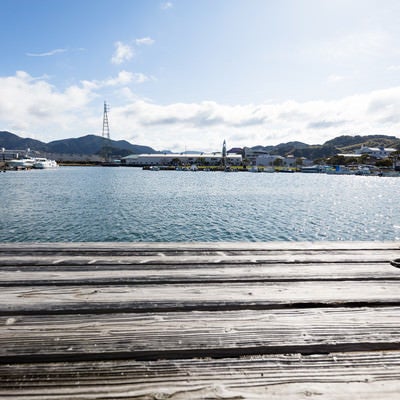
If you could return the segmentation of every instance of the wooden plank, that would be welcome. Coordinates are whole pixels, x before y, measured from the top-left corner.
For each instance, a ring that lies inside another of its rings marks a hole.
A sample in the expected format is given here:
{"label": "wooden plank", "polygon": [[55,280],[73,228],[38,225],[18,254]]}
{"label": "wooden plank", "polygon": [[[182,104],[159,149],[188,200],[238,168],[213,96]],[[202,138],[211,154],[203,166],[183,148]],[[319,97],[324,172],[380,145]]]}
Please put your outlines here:
{"label": "wooden plank", "polygon": [[374,398],[397,399],[400,391],[400,270],[391,266],[388,261],[400,257],[400,242],[303,242],[231,243],[0,243],[0,397],[19,399],[162,398],[180,399],[227,398],[298,398],[314,396],[329,398]]}
{"label": "wooden plank", "polygon": [[93,247],[89,244],[85,246],[63,246],[67,244],[48,244],[47,247],[43,246],[20,244],[12,246],[2,247],[0,242],[0,265],[11,258],[16,262],[30,259],[41,259],[45,262],[55,262],[60,259],[77,257],[82,262],[85,258],[91,260],[95,257],[109,257],[134,262],[135,258],[154,259],[159,259],[173,257],[189,257],[189,259],[210,257],[211,261],[220,258],[235,257],[249,258],[253,260],[256,256],[269,257],[276,255],[281,258],[285,256],[292,257],[299,255],[335,255],[348,255],[352,254],[357,257],[378,254],[398,257],[400,253],[399,245],[383,245],[370,243],[367,248],[365,244],[357,248],[350,246],[337,245],[334,241],[331,247],[317,246],[299,243],[295,249],[282,245],[282,247],[261,245],[255,246],[245,246],[241,243],[223,247],[210,244],[209,247],[190,245],[181,246],[177,243],[162,247],[158,246],[149,247],[150,245],[139,247],[135,246],[131,247],[127,246],[123,247],[110,244],[103,244],[103,247],[99,246]]}
{"label": "wooden plank", "polygon": [[328,353],[334,351],[380,350],[385,349],[400,350],[400,307],[384,307],[380,308],[332,308],[259,311],[251,310],[224,312],[205,312],[97,315],[29,316],[0,317],[0,362],[28,360],[46,361],[63,360],[117,359],[121,358],[144,359],[210,357],[236,357],[252,354],[269,354],[297,352],[304,353]]}
{"label": "wooden plank", "polygon": [[389,304],[396,305],[400,303],[400,283],[396,281],[319,281],[293,282],[271,282],[257,283],[251,282],[220,284],[176,284],[154,285],[105,285],[71,286],[3,287],[0,293],[0,313],[15,313],[46,312],[50,313],[59,312],[115,312],[120,310],[133,312],[146,312],[160,310],[184,310],[197,309],[201,310],[214,309],[261,308],[327,305],[335,306],[357,304]]}
{"label": "wooden plank", "polygon": [[121,399],[189,399],[198,400],[207,398],[234,399],[306,399],[312,397],[327,399],[374,399],[397,400],[400,392],[400,365],[398,352],[364,352],[362,353],[335,353],[324,355],[303,356],[296,354],[262,356],[233,359],[217,359],[161,360],[153,362],[139,362],[131,360],[100,362],[25,364],[0,365],[0,397],[15,400],[24,400],[36,398],[43,400]]}
{"label": "wooden plank", "polygon": [[339,251],[308,251],[288,252],[284,251],[259,254],[252,253],[237,255],[222,253],[218,255],[178,255],[166,256],[165,254],[122,256],[91,255],[87,256],[70,255],[58,256],[60,255],[43,256],[31,255],[27,256],[15,255],[0,255],[0,266],[49,265],[139,265],[147,264],[150,265],[163,265],[167,264],[182,265],[211,264],[222,264],[226,263],[233,264],[281,263],[331,263],[335,262],[348,263],[366,263],[364,262],[388,263],[394,259],[399,258],[400,251],[391,250],[375,251]]}
{"label": "wooden plank", "polygon": [[55,242],[45,243],[4,242],[0,243],[0,252],[6,252],[10,251],[14,252],[29,251],[33,252],[48,251],[95,251],[111,252],[115,250],[120,251],[147,251],[151,252],[158,251],[235,251],[278,250],[276,251],[287,250],[292,251],[301,250],[332,250],[337,249],[358,251],[359,250],[378,250],[385,249],[400,250],[400,245],[398,241],[333,241],[303,242],[271,241],[269,242],[124,242],[71,242],[59,243]]}
{"label": "wooden plank", "polygon": [[131,265],[117,266],[113,265],[93,266],[60,265],[50,266],[16,266],[0,268],[0,286],[37,285],[60,285],[127,284],[180,283],[246,282],[283,281],[311,281],[334,280],[338,281],[351,280],[400,280],[400,269],[392,267],[389,263],[327,263],[323,264],[313,263],[309,264],[238,264],[182,266],[178,265]]}

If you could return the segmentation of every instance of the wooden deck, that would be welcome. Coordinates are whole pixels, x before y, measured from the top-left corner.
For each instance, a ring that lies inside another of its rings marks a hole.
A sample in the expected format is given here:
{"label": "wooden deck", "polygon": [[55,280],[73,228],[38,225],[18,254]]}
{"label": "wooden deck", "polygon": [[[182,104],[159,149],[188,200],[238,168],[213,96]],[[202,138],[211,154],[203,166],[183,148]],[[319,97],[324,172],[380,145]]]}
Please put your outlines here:
{"label": "wooden deck", "polygon": [[320,399],[400,399],[400,269],[393,267],[389,261],[400,257],[400,242],[356,242],[297,243],[273,242],[266,243],[140,243],[0,244],[0,398],[20,399],[297,399],[314,397]]}

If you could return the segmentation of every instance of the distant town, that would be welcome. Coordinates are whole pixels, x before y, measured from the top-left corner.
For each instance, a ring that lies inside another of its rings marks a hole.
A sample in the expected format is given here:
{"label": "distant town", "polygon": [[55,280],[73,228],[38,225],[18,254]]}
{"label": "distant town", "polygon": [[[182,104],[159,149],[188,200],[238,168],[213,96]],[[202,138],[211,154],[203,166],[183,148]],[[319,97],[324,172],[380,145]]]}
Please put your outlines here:
{"label": "distant town", "polygon": [[287,172],[291,171],[340,173],[351,172],[370,173],[385,170],[400,170],[399,151],[394,148],[374,147],[362,146],[353,153],[339,153],[332,158],[318,164],[313,160],[302,157],[273,155],[263,150],[246,147],[232,151],[226,152],[225,143],[221,152],[193,154],[183,153],[155,154],[132,154],[115,161],[127,166],[148,167],[159,167],[164,169],[189,167],[193,170],[197,169],[214,168],[222,167],[227,168],[250,170],[254,172]]}
{"label": "distant town", "polygon": [[168,151],[159,152],[147,146],[133,145],[124,141],[115,141],[94,135],[89,135],[79,138],[62,140],[46,144],[37,140],[22,138],[9,132],[0,132],[0,167],[6,168],[10,161],[24,157],[34,158],[41,156],[54,159],[61,165],[95,165],[137,167],[155,170],[171,170],[214,171],[218,170],[231,171],[272,172],[295,172],[373,175],[397,175],[400,171],[400,139],[393,136],[378,135],[360,136],[340,136],[322,145],[309,145],[299,142],[282,143],[276,146],[261,146],[237,148],[233,147],[228,150],[227,144],[224,140],[220,149],[214,152],[187,152],[175,153]]}

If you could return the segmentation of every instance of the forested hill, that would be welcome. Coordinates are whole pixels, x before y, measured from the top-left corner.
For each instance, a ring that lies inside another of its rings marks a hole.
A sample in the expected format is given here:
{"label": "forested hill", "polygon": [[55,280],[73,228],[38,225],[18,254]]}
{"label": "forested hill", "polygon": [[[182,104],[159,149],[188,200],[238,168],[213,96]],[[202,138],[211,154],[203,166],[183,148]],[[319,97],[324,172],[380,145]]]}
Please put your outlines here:
{"label": "forested hill", "polygon": [[[296,157],[305,157],[312,160],[330,157],[339,153],[351,153],[358,149],[363,145],[371,147],[388,147],[400,150],[400,139],[393,136],[380,135],[354,136],[346,135],[337,137],[320,145],[310,145],[302,142],[294,141],[273,146],[256,146],[252,148],[283,156],[292,155]],[[104,140],[101,136],[93,135],[88,135],[77,138],[58,140],[46,143],[34,139],[26,138],[22,138],[12,133],[5,131],[0,131],[0,148],[24,150],[28,149],[42,153],[84,155],[100,155],[104,145]],[[117,157],[121,157],[130,154],[157,153],[157,151],[150,147],[130,143],[123,140],[118,141],[110,140],[107,145],[109,153]],[[235,148],[236,153],[242,149]]]}
{"label": "forested hill", "polygon": [[340,136],[328,141],[321,145],[310,145],[300,142],[292,142],[284,143],[274,146],[256,146],[251,149],[265,150],[271,154],[277,154],[283,156],[292,155],[296,157],[305,157],[312,160],[330,157],[340,153],[352,153],[361,146],[394,148],[400,150],[400,139],[393,136],[380,135],[354,136],[344,135],[346,136]]}
{"label": "forested hill", "polygon": [[[28,148],[33,151],[43,152],[57,154],[70,154],[89,155],[100,154],[104,146],[104,137],[93,135],[88,135],[81,137],[54,141],[47,143],[28,138],[22,138],[10,132],[4,131],[0,131],[0,148],[24,150]],[[107,146],[113,154],[123,156],[134,153],[138,154],[145,153],[157,153],[153,148],[146,146],[132,144],[123,140],[118,141],[108,140]]]}

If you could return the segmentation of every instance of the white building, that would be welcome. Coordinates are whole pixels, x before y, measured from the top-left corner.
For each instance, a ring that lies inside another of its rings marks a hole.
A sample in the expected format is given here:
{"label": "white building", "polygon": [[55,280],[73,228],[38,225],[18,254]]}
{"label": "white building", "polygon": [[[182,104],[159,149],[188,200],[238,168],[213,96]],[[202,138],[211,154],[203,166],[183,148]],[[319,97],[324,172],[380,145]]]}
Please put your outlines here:
{"label": "white building", "polygon": [[255,162],[257,166],[264,166],[269,167],[275,165],[276,160],[280,159],[280,165],[286,167],[298,167],[298,160],[301,160],[301,165],[304,166],[310,165],[313,163],[311,161],[303,157],[297,158],[291,155],[284,157],[278,155],[262,154],[257,156]]}
{"label": "white building", "polygon": [[257,163],[256,162],[257,157],[262,156],[269,156],[269,154],[267,151],[259,149],[253,149],[248,147],[244,147],[243,149],[243,153],[244,157],[249,163],[253,165]]}
{"label": "white building", "polygon": [[281,161],[281,165],[285,165],[283,163],[285,158],[278,155],[262,154],[261,154],[257,156],[256,155],[255,162],[256,166],[273,166],[277,159],[280,159]]}
{"label": "white building", "polygon": [[[180,153],[146,154],[133,154],[126,157],[122,158],[122,165],[139,166],[160,166],[183,165],[190,165],[194,164],[201,165],[208,165],[212,166],[221,165],[223,156],[219,151],[215,153],[206,153],[192,154]],[[238,154],[226,154],[226,165],[239,166],[242,162],[242,156]]]}
{"label": "white building", "polygon": [[372,157],[379,159],[387,158],[393,153],[397,151],[396,149],[392,148],[388,148],[380,147],[378,148],[363,146],[358,150],[357,149],[356,154],[362,154],[360,155],[366,154]]}

